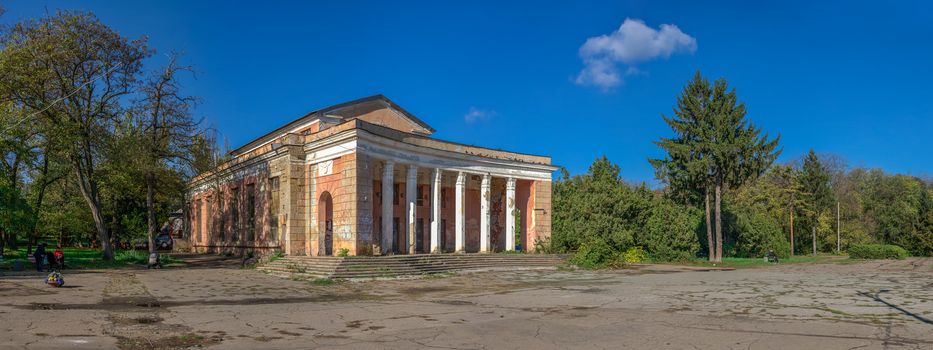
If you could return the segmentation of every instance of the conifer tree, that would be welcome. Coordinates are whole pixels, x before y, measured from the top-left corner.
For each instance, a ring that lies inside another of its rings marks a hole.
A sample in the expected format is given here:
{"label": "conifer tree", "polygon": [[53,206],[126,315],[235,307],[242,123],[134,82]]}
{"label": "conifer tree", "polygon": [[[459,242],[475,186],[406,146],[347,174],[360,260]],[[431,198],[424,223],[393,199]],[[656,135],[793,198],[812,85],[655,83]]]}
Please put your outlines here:
{"label": "conifer tree", "polygon": [[707,134],[710,129],[709,108],[711,90],[709,82],[697,71],[678,97],[673,116],[661,116],[674,132],[674,138],[662,138],[654,143],[667,152],[667,159],[650,159],[649,162],[655,167],[657,178],[667,183],[674,197],[685,202],[695,203],[702,195],[705,214],[708,256],[711,262],[716,256],[710,214],[710,171],[708,142],[706,142]]}
{"label": "conifer tree", "polygon": [[[830,175],[827,169],[819,160],[815,152],[811,149],[805,158],[800,173],[796,178],[799,183],[801,203],[800,209],[802,218],[801,223],[804,227],[812,229],[816,226],[819,216],[831,207],[833,203],[833,193],[830,187]],[[815,236],[813,237],[814,243],[815,248]],[[814,248],[813,254],[817,253]]]}
{"label": "conifer tree", "polygon": [[[667,158],[649,160],[656,168],[657,176],[666,182],[677,193],[695,194],[702,192],[706,209],[707,239],[711,261],[720,262],[722,258],[722,230],[721,207],[723,191],[740,187],[749,180],[762,174],[773,162],[781,151],[777,148],[779,137],[771,139],[757,127],[745,119],[746,111],[744,102],[739,102],[735,90],[729,90],[727,81],[721,77],[711,85],[698,71],[678,98],[673,117],[663,117],[675,134],[675,138],[663,138],[655,144],[667,151]],[[711,223],[709,199],[712,194],[714,198],[715,224]],[[715,227],[715,238],[713,234],[711,227]]]}

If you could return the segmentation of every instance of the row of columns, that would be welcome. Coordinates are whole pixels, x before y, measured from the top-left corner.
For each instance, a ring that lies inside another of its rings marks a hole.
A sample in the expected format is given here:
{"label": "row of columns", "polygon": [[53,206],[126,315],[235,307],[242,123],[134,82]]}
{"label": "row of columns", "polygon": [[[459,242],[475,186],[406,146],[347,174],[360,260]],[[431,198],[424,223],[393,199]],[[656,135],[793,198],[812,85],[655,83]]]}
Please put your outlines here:
{"label": "row of columns", "polygon": [[[382,217],[381,254],[388,254],[392,249],[394,237],[392,218],[394,217],[393,201],[394,195],[394,170],[395,165],[393,161],[385,161],[382,179]],[[407,219],[407,251],[410,255],[415,253],[417,182],[418,167],[414,165],[407,165],[405,215]],[[440,253],[442,170],[437,168],[432,169],[431,184],[430,253]],[[466,230],[465,226],[466,208],[465,203],[466,179],[467,173],[460,171],[457,175],[455,187],[455,252],[464,253]],[[491,175],[484,174],[481,182],[480,243],[480,253],[492,252],[490,244],[491,222]],[[515,247],[515,178],[508,177],[506,188],[506,251],[513,251]]]}

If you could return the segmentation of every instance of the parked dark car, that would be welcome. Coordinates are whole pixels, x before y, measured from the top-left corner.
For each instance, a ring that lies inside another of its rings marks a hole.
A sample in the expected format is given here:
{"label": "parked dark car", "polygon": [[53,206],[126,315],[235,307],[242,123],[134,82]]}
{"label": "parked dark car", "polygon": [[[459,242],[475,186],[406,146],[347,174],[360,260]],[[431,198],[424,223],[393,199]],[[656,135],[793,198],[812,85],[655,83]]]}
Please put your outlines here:
{"label": "parked dark car", "polygon": [[166,249],[170,250],[173,246],[173,240],[169,234],[158,234],[154,239],[155,244],[158,249]]}
{"label": "parked dark car", "polygon": [[[172,236],[168,234],[160,233],[154,237],[154,242],[157,249],[166,250],[171,250],[173,247],[173,241]],[[148,250],[148,239],[143,238],[141,239],[137,239],[133,241],[133,248],[137,250]]]}

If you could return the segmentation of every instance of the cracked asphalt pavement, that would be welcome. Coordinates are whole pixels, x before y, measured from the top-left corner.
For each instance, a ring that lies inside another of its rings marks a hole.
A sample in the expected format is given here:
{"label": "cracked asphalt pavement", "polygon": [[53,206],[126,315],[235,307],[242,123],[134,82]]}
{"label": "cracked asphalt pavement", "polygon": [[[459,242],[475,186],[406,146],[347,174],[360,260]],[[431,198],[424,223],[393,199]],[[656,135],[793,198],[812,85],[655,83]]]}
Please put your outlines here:
{"label": "cracked asphalt pavement", "polygon": [[713,270],[657,265],[614,271],[524,271],[474,273],[418,279],[343,282],[327,285],[285,279],[225,264],[191,264],[187,267],[159,270],[116,270],[65,274],[67,288],[48,288],[40,275],[0,276],[0,349],[105,348],[138,349],[216,348],[221,349],[332,349],[383,348],[498,349],[503,348],[556,349],[574,348],[639,349],[933,349],[933,259],[911,259],[900,261],[840,262],[775,266],[732,270]]}

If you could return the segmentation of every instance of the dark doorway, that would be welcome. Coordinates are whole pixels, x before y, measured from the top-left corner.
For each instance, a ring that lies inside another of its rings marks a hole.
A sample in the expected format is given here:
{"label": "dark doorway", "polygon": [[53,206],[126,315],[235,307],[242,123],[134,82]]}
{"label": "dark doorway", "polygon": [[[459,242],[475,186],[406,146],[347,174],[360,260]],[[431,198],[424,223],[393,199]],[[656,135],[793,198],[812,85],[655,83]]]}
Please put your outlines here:
{"label": "dark doorway", "polygon": [[423,218],[418,218],[416,221],[416,235],[415,233],[416,240],[415,245],[416,243],[416,251],[422,253],[426,252],[424,245],[424,222]]}
{"label": "dark doorway", "polygon": [[392,253],[400,253],[399,248],[400,244],[399,229],[399,218],[394,216],[393,221],[393,229],[392,236],[393,234],[392,247]]}
{"label": "dark doorway", "polygon": [[318,212],[319,232],[323,233],[323,255],[329,256],[333,254],[333,206],[331,194],[325,191],[321,196],[318,203]]}
{"label": "dark doorway", "polygon": [[447,225],[447,223],[446,219],[442,219],[441,222],[440,242],[439,246],[442,253],[447,251],[446,245],[447,241],[446,237],[447,233],[446,229]]}

